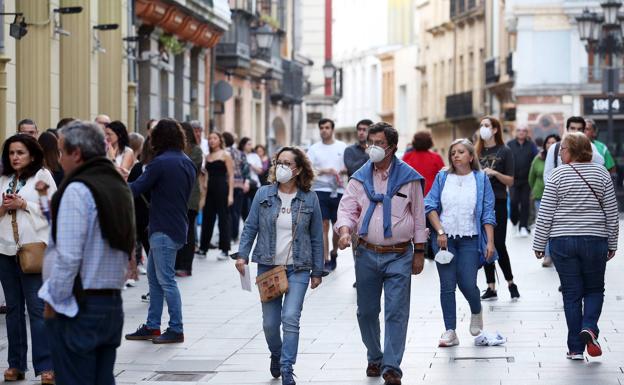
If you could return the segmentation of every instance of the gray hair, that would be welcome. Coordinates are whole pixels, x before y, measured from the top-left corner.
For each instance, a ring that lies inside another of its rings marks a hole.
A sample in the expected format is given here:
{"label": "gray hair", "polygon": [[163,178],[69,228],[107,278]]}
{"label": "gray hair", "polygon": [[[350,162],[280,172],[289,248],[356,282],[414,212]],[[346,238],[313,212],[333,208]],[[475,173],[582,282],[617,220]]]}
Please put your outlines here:
{"label": "gray hair", "polygon": [[588,118],[586,120],[585,118],[586,126],[588,123],[592,125],[592,127],[597,134],[599,130],[596,123],[594,119]]}
{"label": "gray hair", "polygon": [[194,129],[202,129],[202,126],[200,121],[198,120],[193,120],[189,121],[190,126]]}
{"label": "gray hair", "polygon": [[449,162],[448,171],[450,173],[457,173],[453,165],[452,158],[452,153],[453,147],[460,144],[464,146],[468,151],[470,155],[473,159],[470,165],[472,170],[476,170],[476,171],[480,170],[480,165],[478,157],[476,153],[475,147],[471,141],[465,138],[454,140],[449,147],[448,154],[448,164]]}
{"label": "gray hair", "polygon": [[91,122],[78,120],[70,123],[59,130],[59,134],[63,137],[64,143],[64,149],[68,152],[73,152],[77,149],[81,150],[83,162],[96,157],[106,156],[106,148],[104,132],[97,124]]}

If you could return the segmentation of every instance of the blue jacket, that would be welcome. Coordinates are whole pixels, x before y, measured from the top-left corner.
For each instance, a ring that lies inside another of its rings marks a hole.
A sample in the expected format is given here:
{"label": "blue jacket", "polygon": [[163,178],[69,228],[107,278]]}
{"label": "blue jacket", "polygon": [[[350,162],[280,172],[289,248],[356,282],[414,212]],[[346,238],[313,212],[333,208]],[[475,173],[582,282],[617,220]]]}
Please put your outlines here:
{"label": "blue jacket", "polygon": [[[482,265],[486,263],[485,254],[486,256],[487,236],[484,229],[484,225],[489,224],[496,227],[496,221],[494,207],[495,203],[495,199],[489,178],[481,171],[473,171],[476,181],[477,194],[475,220],[477,221],[476,226],[478,230],[479,248],[480,260]],[[448,170],[441,170],[436,176],[431,189],[425,198],[425,213],[428,214],[432,211],[436,211],[440,216],[443,210],[441,202],[441,196],[448,174]],[[495,249],[494,255],[490,262],[493,263],[498,257]]]}
{"label": "blue jacket", "polygon": [[181,151],[168,150],[156,156],[147,166],[145,170],[138,179],[129,184],[134,196],[138,197],[141,193],[151,192],[151,199],[149,211],[149,235],[158,232],[162,232],[169,236],[175,243],[186,244],[188,229],[188,214],[187,203],[196,178],[196,169],[194,163]]}
{"label": "blue jacket", "polygon": [[[276,222],[281,205],[281,201],[278,194],[278,183],[260,187],[255,196],[240,239],[238,256],[248,261],[254,241],[257,240],[252,256],[252,261],[260,264],[273,265],[276,252]],[[291,203],[292,223],[295,224],[300,208],[301,210],[299,220],[295,232],[292,248],[292,256],[295,271],[311,270],[313,278],[323,276],[324,259],[323,252],[323,233],[322,216],[317,196],[314,191],[306,192],[299,190]]]}

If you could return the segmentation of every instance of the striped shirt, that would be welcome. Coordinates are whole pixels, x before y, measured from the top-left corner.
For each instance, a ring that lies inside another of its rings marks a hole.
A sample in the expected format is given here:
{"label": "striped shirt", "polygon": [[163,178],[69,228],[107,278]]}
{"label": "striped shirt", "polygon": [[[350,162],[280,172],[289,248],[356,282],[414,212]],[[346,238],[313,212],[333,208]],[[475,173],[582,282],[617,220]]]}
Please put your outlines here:
{"label": "striped shirt", "polygon": [[594,236],[608,239],[608,250],[617,250],[617,245],[619,228],[617,203],[611,178],[607,170],[601,165],[594,163],[574,163],[573,165],[591,186],[600,200],[600,204],[592,191],[570,165],[561,165],[553,171],[546,184],[542,199],[536,226],[533,249],[537,251],[544,251],[549,238],[568,236]]}

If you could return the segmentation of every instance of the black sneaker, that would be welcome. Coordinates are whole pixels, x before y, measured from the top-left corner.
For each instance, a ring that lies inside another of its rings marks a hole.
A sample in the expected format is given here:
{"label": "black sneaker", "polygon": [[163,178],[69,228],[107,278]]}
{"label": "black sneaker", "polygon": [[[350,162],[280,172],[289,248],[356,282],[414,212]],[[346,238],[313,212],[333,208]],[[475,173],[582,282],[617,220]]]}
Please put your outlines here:
{"label": "black sneaker", "polygon": [[163,334],[158,337],[153,339],[152,342],[155,344],[163,344],[176,343],[180,343],[184,342],[184,334],[182,333],[178,333],[173,331],[169,328],[167,328],[167,329]]}
{"label": "black sneaker", "polygon": [[496,290],[492,290],[492,289],[488,287],[484,292],[480,299],[483,301],[491,301],[496,300],[498,299]]}
{"label": "black sneaker", "polygon": [[148,328],[144,323],[134,333],[126,334],[125,337],[126,340],[152,340],[162,335],[160,329],[152,329]]}
{"label": "black sneaker", "polygon": [[271,354],[270,361],[270,371],[271,375],[275,378],[279,378],[281,374],[280,367],[280,356],[272,355]]}
{"label": "black sneaker", "polygon": [[150,294],[148,291],[148,293],[141,295],[141,299],[143,303],[144,302],[149,303],[150,301]]}
{"label": "black sneaker", "polygon": [[329,266],[331,271],[335,270],[337,266],[337,252],[333,253],[330,253],[330,266]]}
{"label": "black sneaker", "polygon": [[281,371],[282,379],[282,385],[296,385],[296,383],[294,379],[295,376],[292,370],[293,369],[285,369]]}
{"label": "black sneaker", "polygon": [[596,334],[590,329],[584,328],[580,333],[581,340],[586,344],[587,353],[593,357],[602,356],[602,350],[600,344],[598,343]]}
{"label": "black sneaker", "polygon": [[516,300],[520,298],[520,295],[516,284],[511,284],[510,286],[509,284],[509,289],[511,297],[512,300]]}

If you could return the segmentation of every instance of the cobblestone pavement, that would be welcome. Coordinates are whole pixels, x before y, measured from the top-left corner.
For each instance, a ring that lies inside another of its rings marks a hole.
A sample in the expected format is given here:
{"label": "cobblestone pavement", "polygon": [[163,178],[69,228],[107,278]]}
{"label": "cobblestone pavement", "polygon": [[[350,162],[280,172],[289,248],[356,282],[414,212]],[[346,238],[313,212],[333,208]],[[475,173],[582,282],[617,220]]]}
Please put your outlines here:
{"label": "cobblestone pavement", "polygon": [[[566,361],[566,329],[557,275],[553,268],[543,268],[530,251],[530,238],[514,238],[509,234],[508,243],[514,272],[521,295],[519,302],[511,302],[507,289],[500,289],[498,301],[484,303],[485,331],[498,331],[509,339],[502,347],[475,347],[468,330],[470,315],[467,303],[458,291],[458,334],[461,344],[452,348],[437,348],[437,342],[443,328],[439,297],[439,282],[434,263],[426,262],[424,273],[413,278],[410,320],[407,345],[403,361],[404,384],[452,384],[456,385],[533,384],[557,385],[590,384],[624,384],[624,256],[621,252],[608,264],[604,310],[600,321],[603,356],[579,362]],[[261,327],[261,310],[257,292],[243,292],[232,261],[216,261],[217,252],[212,250],[207,259],[195,259],[193,277],[178,280],[182,295],[186,343],[165,346],[142,342],[121,341],[115,370],[118,384],[165,385],[223,384],[281,384],[280,380],[273,380],[268,371],[269,357]],[[308,291],[302,315],[298,362],[295,367],[298,384],[382,384],[382,379],[370,379],[365,376],[366,358],[356,319],[353,261],[349,250],[340,253],[337,270],[326,279],[318,289]],[[124,291],[125,324],[123,332],[130,332],[146,320],[147,304],[140,301],[140,295],[146,292],[147,282],[143,275],[137,287]],[[0,327],[0,370],[6,369],[6,327]],[[479,288],[485,289],[485,276],[479,272]],[[32,369],[27,384],[34,383]]]}

